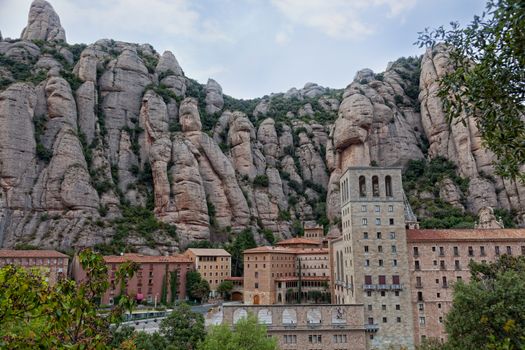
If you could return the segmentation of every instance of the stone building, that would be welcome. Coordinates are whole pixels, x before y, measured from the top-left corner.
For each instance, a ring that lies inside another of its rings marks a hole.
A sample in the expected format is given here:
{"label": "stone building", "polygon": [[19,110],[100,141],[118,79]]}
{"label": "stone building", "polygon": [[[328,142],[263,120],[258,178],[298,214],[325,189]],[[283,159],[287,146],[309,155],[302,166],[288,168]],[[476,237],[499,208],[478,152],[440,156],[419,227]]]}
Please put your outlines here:
{"label": "stone building", "polygon": [[283,350],[301,350],[308,349],[341,350],[345,349],[362,350],[366,349],[365,331],[362,305],[295,305],[224,305],[219,315],[213,316],[215,323],[223,323],[233,326],[241,319],[250,313],[256,316],[261,324],[267,325],[268,335],[278,338],[279,348]]}
{"label": "stone building", "polygon": [[291,239],[287,247],[282,241],[280,246],[274,247],[266,246],[254,248],[244,251],[244,303],[248,305],[253,304],[280,304],[294,302],[328,302],[330,273],[328,248],[289,248],[299,246],[311,246],[312,241],[304,239]]}
{"label": "stone building", "polygon": [[341,177],[340,182],[341,202],[342,236],[330,243],[333,263],[333,302],[339,304],[363,304],[364,308],[368,348],[386,349],[413,348],[414,344],[410,282],[407,251],[405,219],[405,198],[402,185],[400,168],[350,167]]}
{"label": "stone building", "polygon": [[416,344],[425,338],[433,338],[445,340],[444,319],[452,304],[453,284],[459,280],[469,281],[470,277],[468,265],[471,260],[478,262],[494,262],[500,256],[504,254],[515,255],[525,255],[525,229],[451,229],[449,230],[407,230],[407,237],[409,253],[409,268],[411,276],[414,333]]}
{"label": "stone building", "polygon": [[58,279],[67,277],[69,258],[68,256],[59,252],[52,250],[14,250],[0,249],[0,267],[11,264],[41,271],[50,285],[54,285]]}
{"label": "stone building", "polygon": [[[116,281],[116,272],[120,264],[130,261],[138,263],[140,268],[135,274],[127,283],[125,293],[136,298],[135,300],[150,303],[160,303],[163,292],[163,284],[166,289],[166,302],[186,299],[186,274],[193,269],[193,262],[187,257],[182,255],[170,256],[148,256],[140,254],[124,254],[117,256],[104,256],[104,261],[108,269],[108,279],[110,283],[110,287],[103,296],[101,300],[102,304],[113,305],[117,296],[121,294],[121,290],[120,286]],[[77,281],[81,282],[86,278],[86,274],[80,265],[76,256],[72,264],[72,277]]]}
{"label": "stone building", "polygon": [[195,270],[199,272],[204,280],[205,279],[209,284],[210,288],[210,296],[215,296],[218,287],[226,278],[231,277],[231,255],[226,250],[222,249],[189,248],[183,254],[192,260]]}

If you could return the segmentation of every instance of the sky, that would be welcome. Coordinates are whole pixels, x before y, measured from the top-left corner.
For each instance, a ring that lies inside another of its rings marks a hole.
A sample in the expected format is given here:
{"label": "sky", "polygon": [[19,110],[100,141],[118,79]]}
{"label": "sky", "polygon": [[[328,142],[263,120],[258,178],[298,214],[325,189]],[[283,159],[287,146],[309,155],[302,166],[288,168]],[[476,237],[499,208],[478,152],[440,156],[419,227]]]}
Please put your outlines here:
{"label": "sky", "polygon": [[[69,43],[91,43],[103,38],[139,43],[150,43],[160,53],[168,49],[174,53],[187,76],[205,84],[210,77],[221,83],[224,93],[237,98],[255,98],[275,92],[284,92],[293,87],[302,88],[307,81],[333,88],[345,88],[359,69],[370,68],[376,72],[382,72],[389,62],[403,56],[421,55],[423,50],[414,45],[418,32],[427,27],[433,28],[455,21],[466,25],[477,14],[481,14],[485,5],[485,0],[49,0],[59,15]],[[31,0],[0,0],[0,27],[3,37],[18,38],[27,21],[27,16]]]}

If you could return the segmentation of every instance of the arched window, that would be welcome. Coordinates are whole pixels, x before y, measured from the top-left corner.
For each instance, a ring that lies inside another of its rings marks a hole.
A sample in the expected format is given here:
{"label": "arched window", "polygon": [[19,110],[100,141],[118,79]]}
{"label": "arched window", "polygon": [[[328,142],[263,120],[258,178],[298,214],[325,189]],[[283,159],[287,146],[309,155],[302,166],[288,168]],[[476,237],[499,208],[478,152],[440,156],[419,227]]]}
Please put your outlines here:
{"label": "arched window", "polygon": [[373,196],[375,197],[379,197],[379,185],[378,176],[373,176],[372,179],[372,186]]}
{"label": "arched window", "polygon": [[359,187],[360,197],[366,197],[366,180],[364,176],[360,176],[359,179]]}
{"label": "arched window", "polygon": [[387,197],[392,197],[392,187],[391,178],[390,176],[386,176],[385,179],[385,192]]}

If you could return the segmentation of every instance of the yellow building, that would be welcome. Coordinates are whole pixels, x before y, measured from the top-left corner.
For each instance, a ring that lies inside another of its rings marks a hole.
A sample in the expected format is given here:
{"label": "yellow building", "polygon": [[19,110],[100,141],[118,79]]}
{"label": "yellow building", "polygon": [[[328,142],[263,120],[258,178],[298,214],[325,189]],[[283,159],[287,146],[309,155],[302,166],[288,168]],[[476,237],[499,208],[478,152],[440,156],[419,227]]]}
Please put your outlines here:
{"label": "yellow building", "polygon": [[190,258],[194,264],[195,270],[201,274],[202,278],[209,282],[210,288],[210,296],[215,296],[218,286],[227,278],[231,277],[231,255],[223,249],[214,249],[188,248],[184,254]]}

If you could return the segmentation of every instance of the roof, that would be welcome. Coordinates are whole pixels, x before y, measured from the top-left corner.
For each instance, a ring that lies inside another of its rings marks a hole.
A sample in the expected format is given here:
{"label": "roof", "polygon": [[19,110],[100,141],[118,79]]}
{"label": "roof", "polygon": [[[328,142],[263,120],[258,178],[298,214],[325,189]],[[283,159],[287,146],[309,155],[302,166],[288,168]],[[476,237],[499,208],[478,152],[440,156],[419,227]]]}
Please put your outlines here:
{"label": "roof", "polygon": [[244,281],[244,277],[236,277],[232,276],[230,277],[225,277],[224,280],[237,281]]}
{"label": "roof", "polygon": [[70,258],[64,254],[54,250],[16,250],[0,249],[0,257],[5,258],[14,258],[12,257],[19,258]]}
{"label": "roof", "polygon": [[168,256],[151,256],[132,253],[127,254],[110,256],[104,256],[104,261],[107,263],[123,263],[127,261],[131,261],[141,263],[192,263],[191,259],[182,255]]}
{"label": "roof", "polygon": [[407,242],[444,242],[473,241],[521,241],[525,242],[525,229],[441,229],[437,230],[429,229],[422,229],[418,230],[407,230]]}
{"label": "roof", "polygon": [[195,248],[188,248],[186,252],[190,251],[197,256],[231,256],[231,254],[226,251],[227,250],[221,249],[215,249]]}
{"label": "roof", "polygon": [[285,247],[263,246],[258,247],[246,250],[243,252],[244,254],[263,253],[269,253],[290,254],[328,254],[329,252],[327,248],[293,248]]}
{"label": "roof", "polygon": [[293,245],[306,244],[313,245],[317,246],[321,244],[319,243],[321,242],[313,240],[304,238],[290,238],[292,239],[288,239],[277,242],[276,245],[280,246],[283,245]]}
{"label": "roof", "polygon": [[283,277],[275,278],[275,281],[280,282],[293,281],[297,281],[300,279],[303,281],[329,281],[329,276],[303,276],[299,277],[295,276],[290,276],[292,277]]}

